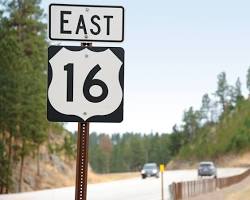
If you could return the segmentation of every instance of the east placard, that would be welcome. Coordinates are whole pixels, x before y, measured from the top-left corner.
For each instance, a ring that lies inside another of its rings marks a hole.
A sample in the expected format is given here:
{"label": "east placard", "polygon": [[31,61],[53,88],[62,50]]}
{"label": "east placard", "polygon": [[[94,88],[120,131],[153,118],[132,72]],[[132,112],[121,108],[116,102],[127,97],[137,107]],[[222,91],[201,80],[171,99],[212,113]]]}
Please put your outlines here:
{"label": "east placard", "polygon": [[113,42],[122,42],[124,38],[124,8],[120,6],[108,6],[78,5],[56,4],[51,4],[49,7],[49,38],[52,40],[94,41]]}

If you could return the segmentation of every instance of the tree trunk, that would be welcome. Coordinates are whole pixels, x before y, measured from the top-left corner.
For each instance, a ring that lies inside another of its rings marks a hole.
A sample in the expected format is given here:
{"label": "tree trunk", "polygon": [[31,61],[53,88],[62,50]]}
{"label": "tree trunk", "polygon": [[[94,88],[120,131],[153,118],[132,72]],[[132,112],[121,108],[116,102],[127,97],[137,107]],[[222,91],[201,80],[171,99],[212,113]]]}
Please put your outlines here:
{"label": "tree trunk", "polygon": [[21,159],[20,169],[19,184],[18,191],[21,192],[22,190],[22,180],[23,176],[22,178],[23,174],[23,168],[24,160],[24,156],[22,156]]}
{"label": "tree trunk", "polygon": [[1,184],[0,189],[0,194],[3,194],[3,186]]}
{"label": "tree trunk", "polygon": [[38,145],[37,152],[37,176],[40,176],[40,145]]}
{"label": "tree trunk", "polygon": [[22,185],[23,173],[24,159],[24,151],[23,153],[24,149],[24,143],[23,141],[22,148],[21,160],[20,167],[19,178],[19,182],[18,191],[21,192],[22,190]]}
{"label": "tree trunk", "polygon": [[9,141],[8,152],[8,169],[7,173],[8,173],[7,177],[6,192],[7,194],[9,190],[9,182],[11,174],[12,160],[12,138],[13,136],[11,130],[10,133]]}

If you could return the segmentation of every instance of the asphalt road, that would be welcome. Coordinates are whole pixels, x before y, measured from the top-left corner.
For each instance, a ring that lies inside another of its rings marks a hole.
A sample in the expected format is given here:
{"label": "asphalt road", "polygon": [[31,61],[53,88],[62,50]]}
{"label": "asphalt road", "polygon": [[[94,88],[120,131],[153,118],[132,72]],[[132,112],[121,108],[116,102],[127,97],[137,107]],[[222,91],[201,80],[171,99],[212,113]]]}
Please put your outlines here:
{"label": "asphalt road", "polygon": [[[161,180],[156,178],[152,178],[142,179],[140,177],[136,178],[118,181],[96,184],[88,184],[88,200],[152,200],[161,200]],[[33,192],[18,194],[4,195],[0,195],[0,200],[60,200],[74,200],[74,187],[67,187],[65,188],[55,189]],[[177,170],[175,171],[168,171],[164,172],[164,184],[165,200],[169,199],[168,185],[174,182],[193,180],[197,179],[197,170]],[[242,173],[246,169],[240,168],[226,168],[222,169],[218,169],[218,177],[224,177],[238,174]]]}

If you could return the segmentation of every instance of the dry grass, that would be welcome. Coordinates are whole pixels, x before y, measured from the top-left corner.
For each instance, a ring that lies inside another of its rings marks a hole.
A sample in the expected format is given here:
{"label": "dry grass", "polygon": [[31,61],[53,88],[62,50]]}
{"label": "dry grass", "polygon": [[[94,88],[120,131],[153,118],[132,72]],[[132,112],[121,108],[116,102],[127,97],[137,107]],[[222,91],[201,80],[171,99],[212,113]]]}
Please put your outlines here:
{"label": "dry grass", "polygon": [[[215,160],[214,161],[218,167],[246,167],[244,168],[250,167],[250,152],[245,152],[247,153],[236,154],[226,155]],[[189,160],[190,161],[184,160],[173,160],[168,163],[168,169],[196,169],[197,167],[198,162],[200,162],[201,161]]]}
{"label": "dry grass", "polygon": [[228,193],[225,198],[225,200],[249,200],[250,198],[250,187],[249,182],[250,181],[246,182],[246,184],[241,186],[241,187],[238,191],[228,192]]}
{"label": "dry grass", "polygon": [[[71,169],[67,168],[67,173],[62,174],[64,173],[59,172],[49,165],[46,166],[51,169],[46,170],[50,172],[49,180],[44,180],[43,183],[42,188],[64,187],[67,186],[74,186],[75,184],[75,165],[71,165],[72,167]],[[89,165],[88,176],[88,182],[89,184],[105,182],[132,178],[136,177],[140,177],[138,172],[124,173],[119,173],[101,174],[97,174],[93,172],[90,166]],[[57,185],[54,180],[59,180]]]}
{"label": "dry grass", "polygon": [[[53,165],[49,162],[40,162],[41,171],[40,176],[37,176],[36,171],[36,163],[32,159],[28,159],[26,163],[24,169],[24,175],[25,179],[31,180],[30,183],[26,181],[23,182],[23,191],[30,191],[46,189],[57,188],[71,186],[75,186],[75,162],[67,163],[63,163],[63,171],[59,168]],[[88,182],[89,184],[105,182],[119,180],[132,178],[140,176],[139,172],[127,173],[119,173],[101,174],[97,174],[92,171],[89,165],[88,176]],[[14,187],[17,188],[16,184]]]}
{"label": "dry grass", "polygon": [[249,200],[250,196],[250,188],[246,188],[248,189],[243,189],[242,191],[236,192],[233,194],[227,196],[226,199],[227,200]]}
{"label": "dry grass", "polygon": [[221,166],[230,167],[250,167],[250,152],[245,152],[247,153],[244,153],[236,155],[229,155],[222,157],[217,161]]}
{"label": "dry grass", "polygon": [[118,180],[127,179],[131,178],[138,177],[140,176],[138,172],[123,173],[119,173],[103,174],[96,174],[92,172],[89,172],[88,175],[88,183],[95,183],[106,182]]}

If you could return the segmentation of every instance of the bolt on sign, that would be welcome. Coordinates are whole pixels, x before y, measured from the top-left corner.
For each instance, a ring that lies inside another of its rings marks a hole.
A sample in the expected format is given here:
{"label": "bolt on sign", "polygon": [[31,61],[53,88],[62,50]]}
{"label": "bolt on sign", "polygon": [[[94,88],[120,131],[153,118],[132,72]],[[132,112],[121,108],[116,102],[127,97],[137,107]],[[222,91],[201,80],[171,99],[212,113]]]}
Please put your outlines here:
{"label": "bolt on sign", "polygon": [[51,4],[49,7],[49,38],[52,40],[57,40],[90,41],[115,42],[122,42],[124,38],[124,8],[120,6],[106,6],[80,5],[58,4]]}
{"label": "bolt on sign", "polygon": [[47,116],[50,121],[65,122],[81,122],[85,121],[90,122],[121,122],[123,119],[123,98],[124,76],[124,49],[117,47],[91,47],[61,46],[50,46],[48,50],[49,59],[48,60],[48,100],[47,105],[48,109]]}

